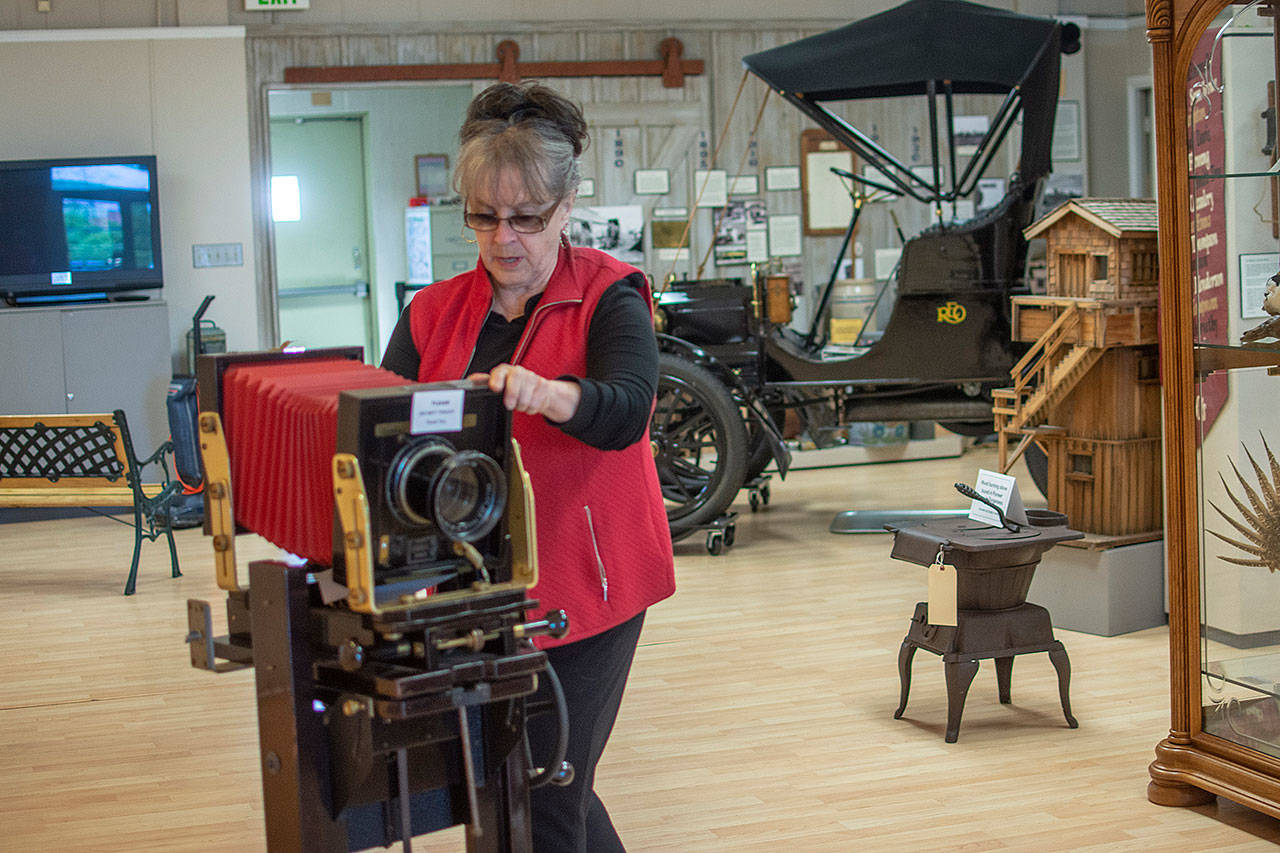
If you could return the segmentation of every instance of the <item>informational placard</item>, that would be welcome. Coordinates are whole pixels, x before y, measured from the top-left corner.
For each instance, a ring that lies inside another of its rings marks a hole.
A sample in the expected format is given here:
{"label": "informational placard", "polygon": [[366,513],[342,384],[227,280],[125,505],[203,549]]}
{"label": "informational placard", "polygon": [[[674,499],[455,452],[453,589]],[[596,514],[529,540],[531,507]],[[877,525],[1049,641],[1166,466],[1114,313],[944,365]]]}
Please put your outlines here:
{"label": "informational placard", "polygon": [[1071,100],[1064,100],[1058,102],[1053,134],[1051,142],[1051,160],[1056,161],[1078,161],[1081,157],[1080,102]]}
{"label": "informational placard", "polygon": [[638,195],[659,195],[668,194],[670,187],[670,172],[665,169],[649,169],[645,170],[635,170],[634,175],[634,192]]}
{"label": "informational placard", "polygon": [[[1025,509],[1018,490],[1015,477],[980,468],[974,488],[976,492],[1000,508],[1006,519],[1024,525],[1028,523]],[[967,517],[971,520],[994,527],[1003,527],[1000,515],[988,505],[976,499],[972,502]]]}
{"label": "informational placard", "polygon": [[877,248],[874,253],[874,276],[879,279],[887,279],[897,266],[903,250],[899,248]]}
{"label": "informational placard", "polygon": [[736,175],[730,177],[728,181],[728,195],[756,195],[759,191],[759,183],[757,175]]}
{"label": "informational placard", "polygon": [[831,169],[835,168],[849,173],[853,165],[852,153],[848,151],[817,151],[806,154],[805,163],[807,168],[806,217],[806,231],[811,234],[833,232],[840,232],[848,226],[853,210],[853,202],[849,189]]}
{"label": "informational placard", "polygon": [[1239,271],[1241,316],[1245,318],[1255,318],[1270,316],[1262,307],[1268,281],[1280,271],[1280,253],[1254,253],[1239,255]]}
{"label": "informational placard", "polygon": [[775,257],[796,256],[801,254],[801,217],[796,214],[785,214],[768,216],[768,243],[771,256]]}
{"label": "informational placard", "polygon": [[941,208],[941,220],[950,223],[957,223],[964,222],[974,217],[975,205],[972,199],[959,199],[953,202],[945,203],[931,209],[930,218],[931,225],[939,222],[939,207]]}
{"label": "informational placard", "polygon": [[871,202],[883,200],[892,200],[892,196],[876,195],[882,192],[881,187],[892,187],[896,186],[887,173],[874,165],[863,165],[862,170],[862,178],[873,183],[862,185],[861,189],[870,196],[867,200]]}
{"label": "informational placard", "polygon": [[799,166],[774,166],[765,168],[765,187],[767,191],[793,191],[801,189],[801,171]]}
{"label": "informational placard", "polygon": [[711,170],[695,170],[694,177],[695,207],[724,207],[727,203],[727,171],[720,169]]}
{"label": "informational placard", "polygon": [[844,175],[852,174],[855,167],[853,152],[823,130],[809,129],[801,133],[802,169],[802,183],[804,199],[804,232],[809,235],[834,235],[843,233],[850,225],[853,212],[852,186]]}
{"label": "informational placard", "polygon": [[410,431],[414,435],[427,433],[458,432],[462,427],[464,400],[464,389],[447,389],[415,392],[412,397],[411,408]]}
{"label": "informational placard", "polygon": [[430,223],[431,208],[424,206],[406,208],[405,224],[406,232],[406,248],[408,273],[407,280],[409,284],[422,285],[431,284],[435,279],[433,275],[432,250]]}
{"label": "informational placard", "polygon": [[1006,187],[1004,178],[995,177],[993,178],[982,178],[977,181],[977,188],[976,207],[979,212],[992,209],[998,205],[1005,195]]}

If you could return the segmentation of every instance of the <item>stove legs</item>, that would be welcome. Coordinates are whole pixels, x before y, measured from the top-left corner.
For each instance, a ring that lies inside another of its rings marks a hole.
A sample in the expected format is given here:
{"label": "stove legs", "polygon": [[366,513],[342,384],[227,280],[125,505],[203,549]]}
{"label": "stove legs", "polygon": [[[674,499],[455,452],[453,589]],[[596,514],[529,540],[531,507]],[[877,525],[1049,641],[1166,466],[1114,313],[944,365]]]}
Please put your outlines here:
{"label": "stove legs", "polygon": [[979,667],[977,659],[944,663],[944,669],[948,698],[948,716],[945,740],[948,744],[956,742],[967,693]]}
{"label": "stove legs", "polygon": [[903,716],[908,701],[914,654],[918,647],[942,657],[948,698],[948,709],[945,739],[949,744],[956,741],[968,690],[983,659],[994,659],[999,699],[1002,704],[1011,704],[1011,682],[1014,657],[1019,654],[1047,652],[1057,673],[1060,699],[1068,727],[1077,728],[1078,724],[1071,712],[1069,699],[1070,667],[1068,656],[1061,643],[1054,639],[1048,611],[1038,605],[1027,604],[1005,611],[960,611],[956,626],[937,626],[928,624],[927,605],[923,602],[917,604],[908,633],[899,650],[900,702],[893,716],[897,720]]}
{"label": "stove legs", "polygon": [[898,664],[900,679],[900,703],[894,714],[894,719],[900,719],[905,710],[908,699],[911,677],[911,664],[917,646],[904,641],[900,648]]}
{"label": "stove legs", "polygon": [[994,659],[996,669],[999,703],[1006,704],[1011,704],[1011,675],[1014,658],[1011,656]]}
{"label": "stove legs", "polygon": [[1057,672],[1060,697],[1065,718],[1070,728],[1078,728],[1078,722],[1072,714],[1069,699],[1070,663],[1065,649],[1059,647],[1048,652],[1051,661]]}

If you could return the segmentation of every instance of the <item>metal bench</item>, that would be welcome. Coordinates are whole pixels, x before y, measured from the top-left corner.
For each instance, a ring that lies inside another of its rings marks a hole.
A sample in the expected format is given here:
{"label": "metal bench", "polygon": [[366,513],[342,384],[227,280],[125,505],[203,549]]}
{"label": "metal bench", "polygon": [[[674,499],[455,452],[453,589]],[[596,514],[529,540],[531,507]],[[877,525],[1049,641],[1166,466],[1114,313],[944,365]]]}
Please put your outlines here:
{"label": "metal bench", "polygon": [[[167,441],[148,457],[139,460],[134,451],[124,411],[117,410],[109,414],[48,415],[0,415],[0,507],[34,508],[81,507],[134,527],[135,541],[131,567],[123,594],[134,594],[142,540],[153,541],[164,534],[169,546],[172,577],[181,577],[169,513],[174,496],[182,490],[181,482],[171,477],[165,456],[173,454],[172,442]],[[105,507],[132,507],[134,519],[131,523],[98,509]],[[154,463],[161,476],[160,482],[143,483],[143,470]]]}

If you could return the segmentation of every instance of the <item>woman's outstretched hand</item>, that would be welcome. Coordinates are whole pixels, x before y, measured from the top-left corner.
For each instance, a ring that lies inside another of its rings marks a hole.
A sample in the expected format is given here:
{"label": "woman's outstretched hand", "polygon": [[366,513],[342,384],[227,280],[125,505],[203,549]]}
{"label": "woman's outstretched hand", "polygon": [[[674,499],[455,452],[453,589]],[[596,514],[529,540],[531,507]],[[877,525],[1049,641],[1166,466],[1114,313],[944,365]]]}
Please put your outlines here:
{"label": "woman's outstretched hand", "polygon": [[523,367],[503,363],[494,367],[488,374],[478,373],[470,375],[468,379],[487,382],[488,387],[494,392],[502,393],[504,404],[507,409],[533,415],[542,415],[552,422],[561,423],[569,420],[576,411],[581,398],[581,389],[577,382],[547,379]]}

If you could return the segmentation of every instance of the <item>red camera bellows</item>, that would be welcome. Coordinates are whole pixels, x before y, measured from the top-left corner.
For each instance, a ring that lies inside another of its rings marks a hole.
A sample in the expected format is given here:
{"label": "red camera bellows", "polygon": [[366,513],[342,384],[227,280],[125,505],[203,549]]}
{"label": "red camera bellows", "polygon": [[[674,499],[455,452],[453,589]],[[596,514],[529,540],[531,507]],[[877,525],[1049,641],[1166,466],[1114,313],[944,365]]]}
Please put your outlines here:
{"label": "red camera bellows", "polygon": [[230,456],[235,520],[288,552],[322,565],[332,564],[334,497],[330,462],[336,450],[338,397],[345,390],[403,385],[405,380],[394,373],[349,359],[328,358],[229,366],[222,382],[227,443],[238,450]]}

